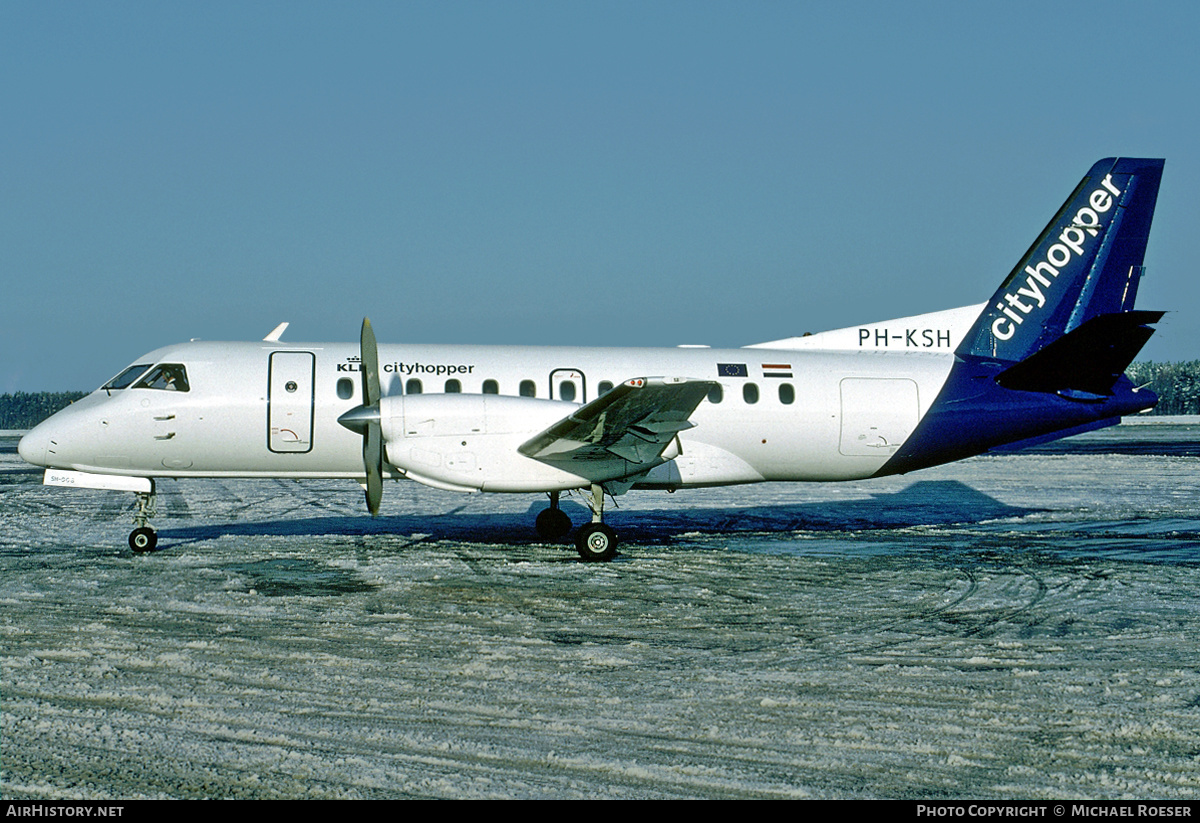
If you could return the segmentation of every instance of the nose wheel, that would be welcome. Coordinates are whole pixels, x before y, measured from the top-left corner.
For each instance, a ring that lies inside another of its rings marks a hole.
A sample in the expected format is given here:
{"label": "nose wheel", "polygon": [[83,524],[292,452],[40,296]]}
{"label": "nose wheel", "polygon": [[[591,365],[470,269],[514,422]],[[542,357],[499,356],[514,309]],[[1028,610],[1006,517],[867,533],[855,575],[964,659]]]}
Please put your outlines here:
{"label": "nose wheel", "polygon": [[146,526],[135,528],[130,534],[128,541],[131,549],[136,553],[142,553],[152,551],[156,547],[157,541],[157,536],[156,532],[153,528]]}

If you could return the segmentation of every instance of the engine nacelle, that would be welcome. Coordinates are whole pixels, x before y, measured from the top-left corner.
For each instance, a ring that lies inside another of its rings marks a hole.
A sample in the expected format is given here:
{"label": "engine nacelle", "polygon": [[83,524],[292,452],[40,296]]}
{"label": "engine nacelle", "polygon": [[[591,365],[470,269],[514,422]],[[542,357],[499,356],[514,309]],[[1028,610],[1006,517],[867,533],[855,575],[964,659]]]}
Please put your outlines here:
{"label": "engine nacelle", "polygon": [[590,484],[587,479],[520,454],[517,449],[523,443],[579,408],[577,404],[561,401],[497,395],[469,394],[425,394],[383,397],[380,403],[380,421],[388,463],[403,471],[410,478],[434,487],[458,491],[524,492],[573,489]]}

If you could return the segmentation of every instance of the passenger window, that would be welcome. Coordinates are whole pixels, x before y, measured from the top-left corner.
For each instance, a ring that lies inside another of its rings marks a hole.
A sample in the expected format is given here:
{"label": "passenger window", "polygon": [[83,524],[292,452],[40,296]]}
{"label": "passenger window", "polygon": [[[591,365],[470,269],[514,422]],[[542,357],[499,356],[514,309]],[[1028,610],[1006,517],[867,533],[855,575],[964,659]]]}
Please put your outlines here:
{"label": "passenger window", "polygon": [[100,388],[107,390],[117,390],[126,388],[149,369],[151,364],[137,364],[129,367]]}
{"label": "passenger window", "polygon": [[559,399],[564,401],[573,402],[576,396],[576,388],[575,384],[569,381],[564,381],[559,384]]}
{"label": "passenger window", "polygon": [[710,403],[719,404],[723,398],[723,390],[721,384],[715,384],[708,392],[707,399]]}
{"label": "passenger window", "polygon": [[462,389],[460,380],[454,379],[450,379],[446,381],[444,389],[445,393],[461,393]]}
{"label": "passenger window", "polygon": [[405,394],[421,394],[423,390],[422,382],[418,379],[415,378],[408,380],[405,386]]}
{"label": "passenger window", "polygon": [[498,381],[489,379],[484,381],[482,389],[482,393],[495,395],[499,394]]}
{"label": "passenger window", "polygon": [[536,387],[534,382],[530,380],[522,380],[519,386],[519,395],[525,397],[536,397]]}
{"label": "passenger window", "polygon": [[180,364],[161,364],[150,370],[133,388],[144,388],[171,391],[188,392],[189,387],[184,366]]}
{"label": "passenger window", "polygon": [[793,403],[795,399],[795,394],[794,387],[790,384],[785,383],[779,385],[779,398],[781,403],[785,405],[789,405]]}
{"label": "passenger window", "polygon": [[337,395],[340,399],[347,400],[353,397],[354,381],[350,378],[343,377],[338,380],[336,386]]}
{"label": "passenger window", "polygon": [[754,404],[758,402],[759,398],[759,390],[757,385],[753,383],[745,383],[743,386],[743,398],[747,404]]}
{"label": "passenger window", "polygon": [[612,390],[613,386],[613,382],[605,380],[607,381],[601,381],[598,385],[599,396],[602,396]]}

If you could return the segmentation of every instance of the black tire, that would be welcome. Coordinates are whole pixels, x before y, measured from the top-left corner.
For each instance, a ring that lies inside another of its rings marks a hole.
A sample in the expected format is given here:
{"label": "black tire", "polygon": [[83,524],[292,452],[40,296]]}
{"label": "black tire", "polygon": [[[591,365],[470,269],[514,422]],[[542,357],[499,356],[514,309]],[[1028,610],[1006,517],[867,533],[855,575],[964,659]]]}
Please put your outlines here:
{"label": "black tire", "polygon": [[536,519],[535,527],[538,534],[542,539],[550,541],[558,541],[569,533],[572,525],[569,517],[561,509],[549,508],[539,513]]}
{"label": "black tire", "polygon": [[576,547],[581,559],[587,562],[609,562],[617,555],[617,538],[615,532],[607,526],[601,523],[591,523],[580,528],[576,536]]}
{"label": "black tire", "polygon": [[128,540],[130,548],[136,553],[143,553],[153,551],[157,543],[157,535],[154,529],[149,527],[140,527],[131,532]]}

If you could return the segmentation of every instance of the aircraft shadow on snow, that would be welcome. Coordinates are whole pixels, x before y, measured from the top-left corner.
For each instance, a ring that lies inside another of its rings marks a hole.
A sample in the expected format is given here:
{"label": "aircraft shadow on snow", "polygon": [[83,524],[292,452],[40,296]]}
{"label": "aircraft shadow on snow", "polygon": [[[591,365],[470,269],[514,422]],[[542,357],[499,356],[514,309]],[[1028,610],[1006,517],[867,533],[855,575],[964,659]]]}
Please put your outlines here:
{"label": "aircraft shadow on snow", "polygon": [[[817,531],[841,532],[966,524],[1027,515],[1039,510],[1008,505],[959,481],[919,481],[897,492],[873,494],[865,499],[719,508],[682,505],[624,510],[612,506],[607,513],[613,521],[621,523],[625,544],[653,544],[673,541],[683,534],[744,535],[768,532]],[[159,550],[222,537],[304,536],[309,537],[428,534],[429,539],[505,545],[532,545],[547,542],[538,537],[533,527],[534,516],[547,504],[539,499],[524,513],[490,513],[453,511],[445,514],[395,514],[372,518],[358,515],[318,516],[282,520],[230,522],[161,529]],[[564,499],[562,507],[576,525],[589,521],[591,512],[585,505]]]}

